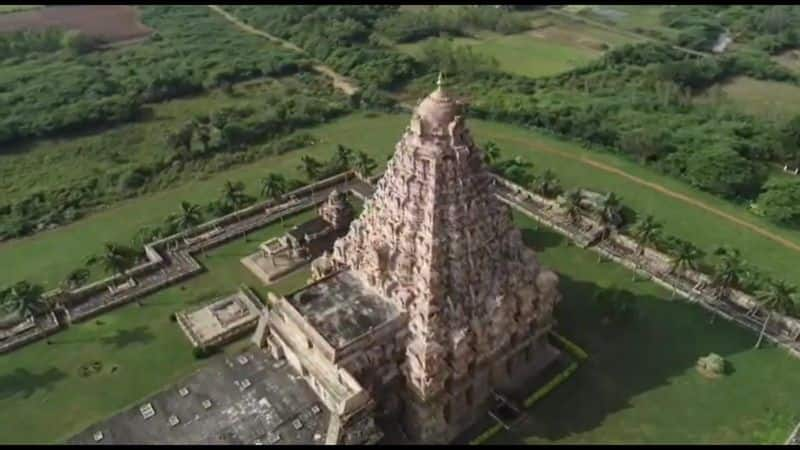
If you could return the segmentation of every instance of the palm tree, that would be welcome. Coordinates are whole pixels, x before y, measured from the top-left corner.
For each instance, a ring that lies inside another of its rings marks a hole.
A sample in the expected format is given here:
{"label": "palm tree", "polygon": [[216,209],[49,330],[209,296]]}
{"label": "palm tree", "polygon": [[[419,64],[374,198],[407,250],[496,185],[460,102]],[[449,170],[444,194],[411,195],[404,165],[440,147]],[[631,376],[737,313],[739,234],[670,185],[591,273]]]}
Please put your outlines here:
{"label": "palm tree", "polygon": [[715,299],[720,300],[728,295],[730,289],[739,284],[743,271],[743,261],[738,250],[725,247],[721,247],[715,250],[714,254],[721,258],[714,267],[712,279],[712,285],[714,288],[714,295]]}
{"label": "palm tree", "polygon": [[198,225],[202,222],[202,214],[200,206],[184,201],[181,204],[180,211],[171,216],[169,220],[172,225],[180,231],[186,231]]}
{"label": "palm tree", "polygon": [[566,193],[563,203],[564,211],[568,218],[570,223],[574,225],[578,223],[580,216],[582,196],[579,189],[572,189]]}
{"label": "palm tree", "polygon": [[106,243],[104,246],[104,251],[101,255],[92,257],[87,263],[87,265],[101,264],[106,272],[115,275],[119,275],[122,279],[126,274],[127,270],[135,263],[137,252],[131,248],[123,245],[112,243]]}
{"label": "palm tree", "polygon": [[278,201],[286,193],[287,185],[287,181],[285,177],[280,174],[271,173],[261,180],[261,194],[262,196],[274,201]]}
{"label": "palm tree", "polygon": [[3,305],[7,311],[17,314],[20,318],[33,320],[38,330],[40,325],[33,319],[37,315],[48,312],[52,309],[52,305],[43,298],[44,288],[40,285],[36,284],[32,284],[26,281],[20,281],[6,291],[4,304]]}
{"label": "palm tree", "polygon": [[342,171],[349,169],[353,158],[353,150],[348,147],[344,146],[340,144],[337,144],[336,150],[334,158],[334,162],[337,168]]}
{"label": "palm tree", "polygon": [[245,204],[247,200],[246,195],[244,192],[245,187],[242,182],[236,182],[226,181],[223,188],[222,201],[237,210]]}
{"label": "palm tree", "polygon": [[[261,195],[270,199],[275,203],[280,200],[287,190],[287,181],[283,175],[271,173],[262,180]],[[284,224],[284,218],[282,213],[278,216],[282,227]]]}
{"label": "palm tree", "polygon": [[655,221],[654,217],[652,215],[648,215],[642,220],[636,223],[632,230],[633,237],[637,240],[636,259],[635,267],[633,275],[633,279],[635,280],[640,263],[640,258],[644,253],[645,248],[654,244],[660,235],[662,224]]}
{"label": "palm tree", "polygon": [[797,291],[795,287],[783,281],[774,280],[770,280],[765,288],[756,292],[755,298],[760,306],[767,310],[767,315],[754,348],[759,348],[768,323],[774,313],[785,314],[789,314],[795,309],[796,303],[795,295]]}
{"label": "palm tree", "polygon": [[549,169],[546,169],[541,176],[537,178],[534,184],[534,191],[538,194],[549,198],[559,194],[561,190],[560,184],[554,172]]}
{"label": "palm tree", "polygon": [[304,155],[301,159],[301,165],[299,168],[306,173],[307,178],[311,181],[313,181],[319,176],[322,165],[319,161],[309,155]]}
{"label": "palm tree", "polygon": [[500,155],[501,153],[499,148],[493,141],[488,141],[484,146],[484,162],[489,166],[491,166],[500,159]]}
{"label": "palm tree", "polygon": [[674,253],[670,267],[669,274],[673,275],[678,274],[684,274],[688,270],[697,270],[699,261],[703,256],[703,252],[690,242],[681,240],[678,243],[674,249]]}
{"label": "palm tree", "polygon": [[86,268],[79,268],[70,272],[67,276],[62,282],[62,286],[70,290],[76,289],[84,285],[88,280],[90,276],[90,271]]}
{"label": "palm tree", "polygon": [[369,177],[377,165],[374,159],[364,152],[359,150],[356,155],[356,159],[355,164],[356,170],[360,173],[361,177],[365,179]]}
{"label": "palm tree", "polygon": [[632,229],[632,233],[637,242],[637,254],[641,256],[644,252],[645,247],[653,245],[657,240],[660,235],[662,224],[656,221],[652,215],[647,215],[644,219],[636,223]]}
{"label": "palm tree", "polygon": [[614,193],[610,193],[604,200],[602,205],[598,214],[598,220],[601,226],[601,232],[600,239],[603,240],[607,239],[611,233],[621,222],[621,203],[619,198]]}

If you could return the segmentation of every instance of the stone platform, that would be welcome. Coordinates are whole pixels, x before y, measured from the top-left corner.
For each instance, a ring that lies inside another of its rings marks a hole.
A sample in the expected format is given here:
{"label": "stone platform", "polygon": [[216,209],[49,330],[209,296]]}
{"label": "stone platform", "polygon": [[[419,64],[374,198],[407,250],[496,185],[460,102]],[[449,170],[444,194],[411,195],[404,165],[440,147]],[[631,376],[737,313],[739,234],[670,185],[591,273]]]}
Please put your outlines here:
{"label": "stone platform", "polygon": [[231,295],[223,298],[201,308],[190,312],[182,311],[175,315],[178,323],[191,342],[194,347],[204,347],[223,344],[239,337],[255,329],[261,309],[260,301],[243,289]]}
{"label": "stone platform", "polygon": [[130,408],[86,429],[69,440],[69,444],[305,444],[324,444],[330,420],[330,413],[301,378],[294,376],[285,361],[274,360],[260,350],[236,356],[222,355],[214,357],[210,364],[183,381],[149,398],[142,400]]}

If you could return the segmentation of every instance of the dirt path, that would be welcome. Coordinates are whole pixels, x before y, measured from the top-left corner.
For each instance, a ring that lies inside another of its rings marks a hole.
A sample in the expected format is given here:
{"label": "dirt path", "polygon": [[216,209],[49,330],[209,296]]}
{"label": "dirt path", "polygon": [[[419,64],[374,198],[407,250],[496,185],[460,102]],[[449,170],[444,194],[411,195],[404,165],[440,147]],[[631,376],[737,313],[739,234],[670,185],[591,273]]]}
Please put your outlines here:
{"label": "dirt path", "polygon": [[[265,38],[277,44],[286,49],[303,54],[307,54],[303,49],[290,42],[253,27],[243,22],[217,5],[206,5],[212,10],[220,14],[227,20],[243,31]],[[317,62],[312,67],[313,70],[331,79],[333,83],[334,87],[342,91],[347,95],[351,95],[358,91],[358,87],[354,81],[338,73],[328,66]]]}
{"label": "dirt path", "polygon": [[[678,200],[714,214],[730,222],[734,223],[769,239],[788,249],[800,252],[800,245],[751,223],[686,195],[673,191],[658,184],[630,174],[620,169],[601,162],[596,161],[586,157],[577,155],[540,144],[536,144],[535,149],[541,151],[563,157],[624,178]],[[530,142],[524,139],[509,137],[503,138],[523,145],[530,146]]]}

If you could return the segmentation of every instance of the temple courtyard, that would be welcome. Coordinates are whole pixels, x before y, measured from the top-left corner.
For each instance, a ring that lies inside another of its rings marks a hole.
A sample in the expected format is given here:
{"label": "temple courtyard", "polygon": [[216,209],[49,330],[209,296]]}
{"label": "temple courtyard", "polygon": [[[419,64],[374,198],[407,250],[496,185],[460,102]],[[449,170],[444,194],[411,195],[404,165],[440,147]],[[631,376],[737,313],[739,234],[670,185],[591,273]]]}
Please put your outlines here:
{"label": "temple courtyard", "polygon": [[[509,431],[496,436],[492,443],[643,442],[783,442],[799,418],[795,400],[800,393],[799,362],[772,345],[754,351],[755,334],[718,318],[711,322],[709,314],[696,306],[670,299],[670,294],[648,281],[633,281],[630,272],[611,262],[598,262],[596,254],[573,246],[562,236],[537,225],[534,221],[515,213],[515,222],[522,230],[525,241],[537,251],[542,262],[560,272],[565,299],[556,310],[559,331],[585,349],[590,356],[571,378],[527,411],[525,418]],[[259,281],[242,266],[239,260],[252,252],[260,243],[286,231],[277,224],[216,249],[200,260],[209,271],[189,281],[144,299],[142,307],[131,304],[53,336],[53,346],[40,341],[3,357],[0,386],[0,442],[64,442],[84,430],[122,411],[135,411],[155,393],[175,391],[191,379],[192,373],[236,356],[251,344],[246,340],[236,342],[208,360],[194,360],[189,342],[168,314],[210,303],[246,282],[262,296],[266,294]],[[592,296],[600,289],[615,289],[632,298],[639,317],[625,326],[606,326]],[[700,376],[693,367],[698,357],[715,351],[729,361],[731,373],[713,381]],[[303,268],[268,289],[286,295],[304,285],[310,273]],[[287,228],[314,217],[313,210],[287,219]],[[81,369],[99,362],[100,368],[87,376]],[[158,408],[154,418],[166,419]]]}

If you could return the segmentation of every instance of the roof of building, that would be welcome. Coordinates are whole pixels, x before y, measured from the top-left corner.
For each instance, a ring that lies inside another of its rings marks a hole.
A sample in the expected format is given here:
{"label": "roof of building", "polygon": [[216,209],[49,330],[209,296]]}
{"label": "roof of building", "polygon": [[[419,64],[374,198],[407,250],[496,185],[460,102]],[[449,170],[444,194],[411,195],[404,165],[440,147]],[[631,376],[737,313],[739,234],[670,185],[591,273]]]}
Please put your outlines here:
{"label": "roof of building", "polygon": [[290,235],[298,241],[304,239],[306,234],[312,235],[323,231],[330,225],[320,217],[316,217],[294,227],[286,233]]}
{"label": "roof of building", "polygon": [[320,280],[288,296],[287,300],[328,343],[336,349],[342,349],[373,329],[398,317],[401,313],[394,305],[365,283],[351,271],[346,270]]}
{"label": "roof of building", "polygon": [[[136,404],[132,407],[92,426],[70,439],[67,443],[92,444],[153,444],[157,443],[174,444],[251,444],[260,442],[266,444],[324,444],[330,413],[302,378],[294,376],[286,361],[278,361],[261,352],[249,353],[245,364],[241,364],[239,357],[227,356],[217,357],[205,367],[180,383]],[[150,404],[155,414],[145,419],[139,407]],[[171,415],[179,420],[174,426],[170,422]]]}

